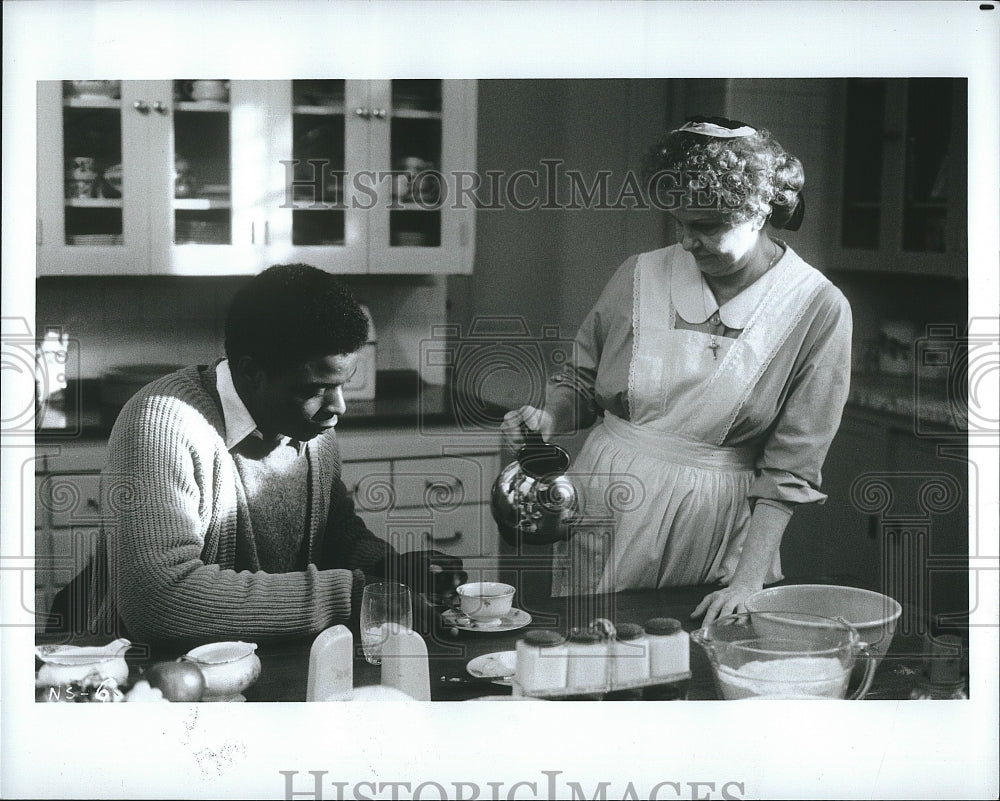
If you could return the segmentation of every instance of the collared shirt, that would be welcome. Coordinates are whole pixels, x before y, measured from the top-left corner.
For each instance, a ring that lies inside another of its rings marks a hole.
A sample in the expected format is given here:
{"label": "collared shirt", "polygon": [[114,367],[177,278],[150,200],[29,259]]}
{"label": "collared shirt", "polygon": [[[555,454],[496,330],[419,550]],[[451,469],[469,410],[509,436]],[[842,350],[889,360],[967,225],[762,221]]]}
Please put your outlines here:
{"label": "collared shirt", "polygon": [[[217,381],[216,383],[221,402],[225,427],[225,443],[227,450],[231,451],[248,437],[252,436],[263,442],[265,441],[262,433],[236,390],[228,360],[224,359],[216,367]],[[304,444],[293,440],[286,436],[280,436],[270,444],[275,447],[286,444],[292,446],[301,454]]]}
{"label": "collared shirt", "polygon": [[216,366],[217,380],[217,389],[221,400],[225,429],[225,444],[227,449],[231,450],[249,436],[253,435],[263,439],[255,421],[236,391],[228,361],[224,359]]}
{"label": "collared shirt", "polygon": [[678,259],[671,273],[671,297],[678,314],[685,322],[695,325],[703,325],[717,311],[728,336],[736,336],[728,332],[737,332],[745,328],[771,286],[774,272],[770,269],[738,294],[720,307],[711,289],[693,259]]}

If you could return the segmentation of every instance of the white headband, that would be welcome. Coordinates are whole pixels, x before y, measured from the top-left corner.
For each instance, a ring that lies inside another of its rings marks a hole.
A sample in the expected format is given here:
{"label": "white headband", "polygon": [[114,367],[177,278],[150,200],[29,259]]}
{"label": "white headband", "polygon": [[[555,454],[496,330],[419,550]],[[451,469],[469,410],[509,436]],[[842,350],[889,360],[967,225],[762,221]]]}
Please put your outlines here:
{"label": "white headband", "polygon": [[756,129],[746,125],[733,129],[727,128],[713,123],[701,121],[696,122],[690,121],[678,128],[673,132],[686,132],[719,138],[736,138],[748,136],[757,133]]}

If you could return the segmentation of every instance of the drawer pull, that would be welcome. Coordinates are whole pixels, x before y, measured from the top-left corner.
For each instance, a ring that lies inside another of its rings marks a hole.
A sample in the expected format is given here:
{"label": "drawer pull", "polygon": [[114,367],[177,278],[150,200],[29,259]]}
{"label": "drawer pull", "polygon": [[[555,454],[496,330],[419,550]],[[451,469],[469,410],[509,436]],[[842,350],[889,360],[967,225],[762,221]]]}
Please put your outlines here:
{"label": "drawer pull", "polygon": [[458,489],[463,487],[464,485],[460,478],[455,478],[453,482],[441,481],[437,481],[429,479],[425,479],[425,489],[440,489],[449,488]]}
{"label": "drawer pull", "polygon": [[463,533],[461,530],[457,530],[452,534],[448,536],[438,537],[431,535],[430,539],[433,543],[440,544],[456,544],[461,541],[463,537]]}

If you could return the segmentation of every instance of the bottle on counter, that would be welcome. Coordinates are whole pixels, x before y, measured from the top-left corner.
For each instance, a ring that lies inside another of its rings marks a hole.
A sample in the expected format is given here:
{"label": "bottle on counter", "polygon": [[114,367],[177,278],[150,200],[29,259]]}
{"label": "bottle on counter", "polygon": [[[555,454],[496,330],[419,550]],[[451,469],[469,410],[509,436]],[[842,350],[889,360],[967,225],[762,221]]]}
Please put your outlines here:
{"label": "bottle on counter", "polygon": [[650,665],[650,674],[652,678],[688,672],[690,668],[690,639],[688,633],[684,631],[679,621],[672,618],[652,618],[643,625],[649,643]]}
{"label": "bottle on counter", "polygon": [[524,693],[528,694],[550,690],[557,690],[567,687],[568,653],[565,637],[557,632],[550,630],[531,630],[516,645],[516,682]]}

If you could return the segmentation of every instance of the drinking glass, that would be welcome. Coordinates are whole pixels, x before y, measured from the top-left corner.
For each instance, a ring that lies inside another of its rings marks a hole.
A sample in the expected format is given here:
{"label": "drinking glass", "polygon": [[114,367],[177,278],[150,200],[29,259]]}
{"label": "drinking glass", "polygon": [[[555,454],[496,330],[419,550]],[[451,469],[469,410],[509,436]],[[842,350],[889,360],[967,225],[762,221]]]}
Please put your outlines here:
{"label": "drinking glass", "polygon": [[362,645],[366,660],[372,664],[381,664],[381,649],[388,633],[394,625],[412,630],[412,607],[410,590],[406,585],[392,582],[383,582],[368,585],[364,588],[360,616],[360,625]]}

